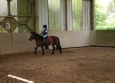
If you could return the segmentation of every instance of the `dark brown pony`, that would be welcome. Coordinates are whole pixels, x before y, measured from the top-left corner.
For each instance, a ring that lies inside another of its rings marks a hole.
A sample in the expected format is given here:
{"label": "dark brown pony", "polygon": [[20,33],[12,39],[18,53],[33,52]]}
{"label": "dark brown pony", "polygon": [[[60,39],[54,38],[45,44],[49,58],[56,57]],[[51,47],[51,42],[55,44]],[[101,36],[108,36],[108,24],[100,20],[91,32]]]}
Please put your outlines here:
{"label": "dark brown pony", "polygon": [[41,47],[42,51],[42,55],[44,55],[44,51],[43,46],[48,46],[52,45],[53,49],[52,53],[50,54],[54,54],[55,48],[55,44],[58,50],[59,48],[60,53],[62,53],[62,48],[61,47],[59,38],[55,36],[50,36],[46,38],[46,43],[44,45],[43,38],[43,37],[35,32],[31,32],[31,37],[30,35],[29,41],[33,41],[31,40],[35,39],[36,43],[35,53],[36,55],[36,51],[38,47]]}

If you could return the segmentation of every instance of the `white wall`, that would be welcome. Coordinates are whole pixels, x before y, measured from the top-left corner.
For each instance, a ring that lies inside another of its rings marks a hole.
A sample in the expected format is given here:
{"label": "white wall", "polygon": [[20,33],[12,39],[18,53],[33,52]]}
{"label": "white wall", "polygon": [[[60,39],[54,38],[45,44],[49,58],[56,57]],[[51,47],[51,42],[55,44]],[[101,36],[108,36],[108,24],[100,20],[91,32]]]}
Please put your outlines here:
{"label": "white wall", "polygon": [[[33,41],[29,41],[30,34],[28,33],[12,33],[12,38],[10,33],[1,33],[0,36],[0,54],[15,53],[22,52],[33,51],[34,53],[34,49],[36,46],[36,44],[34,40]],[[60,40],[62,48],[75,47],[86,46],[95,45],[96,39],[95,31],[90,31],[86,30],[88,31],[49,31],[49,36],[58,36]]]}
{"label": "white wall", "polygon": [[0,54],[16,53],[21,52],[34,51],[34,49],[36,45],[35,46],[35,41],[31,41],[30,43],[29,39],[30,35],[29,33],[12,33],[12,35],[9,33],[0,33]]}

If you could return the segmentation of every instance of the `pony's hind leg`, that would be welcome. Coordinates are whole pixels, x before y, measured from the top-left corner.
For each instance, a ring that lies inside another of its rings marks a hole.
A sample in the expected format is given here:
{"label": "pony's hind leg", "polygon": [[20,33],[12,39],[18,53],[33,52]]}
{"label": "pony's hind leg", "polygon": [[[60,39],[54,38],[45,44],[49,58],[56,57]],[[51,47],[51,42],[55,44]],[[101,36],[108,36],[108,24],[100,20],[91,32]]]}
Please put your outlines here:
{"label": "pony's hind leg", "polygon": [[60,52],[61,55],[62,53],[62,48],[61,47],[59,38],[57,37],[58,42],[57,46]]}
{"label": "pony's hind leg", "polygon": [[62,54],[62,49],[60,45],[59,48],[60,54]]}
{"label": "pony's hind leg", "polygon": [[54,54],[55,48],[54,44],[52,44],[53,50],[51,54]]}
{"label": "pony's hind leg", "polygon": [[38,47],[36,47],[35,50],[34,54],[36,54],[36,51]]}
{"label": "pony's hind leg", "polygon": [[56,50],[60,49],[59,48],[58,44],[57,46],[56,44]]}

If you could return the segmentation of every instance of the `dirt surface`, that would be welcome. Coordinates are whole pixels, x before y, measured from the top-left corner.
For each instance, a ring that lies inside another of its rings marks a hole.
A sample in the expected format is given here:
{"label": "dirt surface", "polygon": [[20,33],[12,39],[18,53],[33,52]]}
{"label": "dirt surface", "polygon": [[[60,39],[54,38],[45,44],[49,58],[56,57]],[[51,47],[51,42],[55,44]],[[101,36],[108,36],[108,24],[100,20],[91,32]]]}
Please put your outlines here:
{"label": "dirt surface", "polygon": [[42,54],[40,50],[38,50],[37,55],[34,55],[33,52],[19,53],[14,54],[0,55],[0,83],[28,83],[6,76],[10,74],[21,78],[23,78],[32,81],[35,83],[115,83],[115,48],[111,48],[95,47],[89,47],[85,48],[77,48],[63,49],[63,54],[61,54],[57,51],[56,50],[54,55],[49,54],[51,53],[51,50],[45,50],[45,54],[44,56],[40,55]]}

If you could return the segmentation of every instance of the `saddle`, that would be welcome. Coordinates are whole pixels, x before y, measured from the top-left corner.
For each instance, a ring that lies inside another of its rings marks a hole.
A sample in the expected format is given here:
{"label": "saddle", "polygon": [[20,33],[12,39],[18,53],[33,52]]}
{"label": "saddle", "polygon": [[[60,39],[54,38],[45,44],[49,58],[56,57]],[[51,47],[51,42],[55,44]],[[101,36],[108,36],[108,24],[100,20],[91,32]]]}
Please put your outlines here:
{"label": "saddle", "polygon": [[52,37],[51,36],[47,36],[49,37],[46,37],[46,43],[49,43],[53,41]]}

